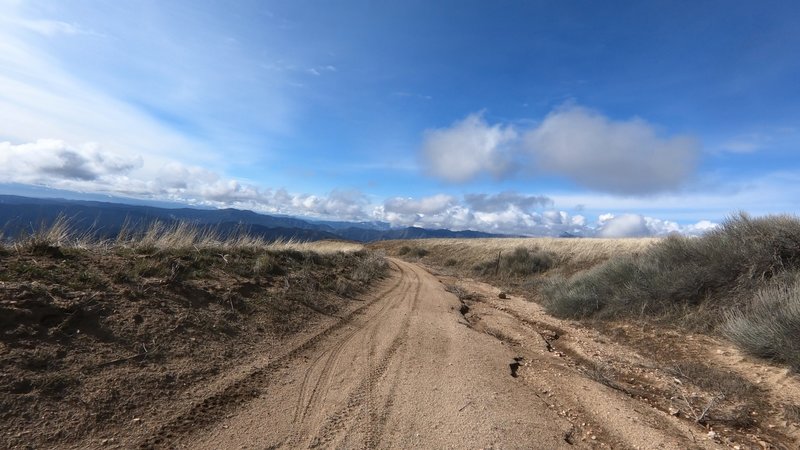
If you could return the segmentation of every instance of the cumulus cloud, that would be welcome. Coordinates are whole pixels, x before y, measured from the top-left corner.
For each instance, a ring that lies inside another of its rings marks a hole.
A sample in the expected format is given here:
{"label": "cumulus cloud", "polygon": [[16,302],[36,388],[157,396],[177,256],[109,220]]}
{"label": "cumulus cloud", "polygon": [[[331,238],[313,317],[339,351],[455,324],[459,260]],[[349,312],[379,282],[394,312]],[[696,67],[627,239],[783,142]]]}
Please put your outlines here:
{"label": "cumulus cloud", "polygon": [[611,238],[632,237],[644,237],[651,236],[651,231],[648,227],[646,222],[643,216],[634,214],[627,214],[620,216],[604,220],[603,226],[599,229],[598,235],[601,237]]}
{"label": "cumulus cloud", "polygon": [[495,125],[489,126],[480,113],[471,115],[447,128],[429,130],[425,132],[422,147],[422,156],[429,171],[436,176],[450,182],[464,182],[474,178],[482,173],[488,173],[498,177],[508,170],[513,150],[513,145],[519,136],[512,126]]}
{"label": "cumulus cloud", "polygon": [[[329,218],[333,218],[345,220],[362,220],[366,218],[368,201],[365,195],[359,191],[355,190],[334,190],[327,196],[305,195],[290,195],[284,191],[277,196],[273,197],[275,200],[286,199],[287,197],[291,199],[292,211],[300,211],[307,214]],[[274,205],[279,208],[284,207],[277,200]]]}
{"label": "cumulus cloud", "polygon": [[662,191],[677,188],[694,171],[699,145],[694,139],[681,136],[664,138],[658,135],[654,126],[641,119],[614,121],[594,111],[577,106],[569,106],[550,113],[540,125],[524,135],[525,149],[533,153],[538,168],[543,171],[565,176],[584,186],[603,191],[626,194],[641,194]]}
{"label": "cumulus cloud", "polygon": [[714,229],[720,225],[707,220],[702,220],[694,224],[681,225],[673,221],[659,219],[636,214],[625,214],[618,216],[611,214],[603,214],[598,219],[595,235],[599,237],[612,238],[643,237],[651,237],[664,236],[673,233],[696,236]]}
{"label": "cumulus cloud", "polygon": [[536,173],[561,176],[583,186],[599,191],[627,195],[648,194],[678,189],[694,172],[700,148],[696,140],[687,136],[662,136],[655,126],[642,119],[614,120],[592,110],[576,105],[565,105],[551,112],[535,127],[519,131],[510,125],[488,125],[480,114],[473,114],[448,128],[426,131],[421,151],[430,173],[448,182],[464,182],[484,173],[499,176],[508,173],[512,160],[522,173]]}
{"label": "cumulus cloud", "polygon": [[448,195],[438,195],[416,199],[412,198],[395,198],[389,199],[374,209],[372,215],[375,219],[387,222],[394,226],[412,226],[430,228],[445,228],[459,230],[469,229],[490,232],[512,234],[557,236],[565,232],[583,234],[581,228],[587,223],[583,216],[573,216],[566,212],[551,210],[552,202],[548,197],[537,195],[527,195],[508,191],[492,195],[481,193],[465,194],[462,200]]}

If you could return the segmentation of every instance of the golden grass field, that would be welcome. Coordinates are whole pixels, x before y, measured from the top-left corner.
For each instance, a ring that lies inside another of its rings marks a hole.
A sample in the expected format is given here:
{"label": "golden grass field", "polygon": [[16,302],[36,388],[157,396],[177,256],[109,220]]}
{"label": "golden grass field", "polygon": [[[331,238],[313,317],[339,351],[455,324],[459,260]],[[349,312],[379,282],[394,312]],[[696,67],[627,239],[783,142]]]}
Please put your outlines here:
{"label": "golden grass field", "polygon": [[402,247],[423,249],[428,252],[424,259],[439,266],[451,266],[459,268],[470,268],[478,264],[497,259],[498,254],[511,252],[520,247],[552,254],[557,261],[557,266],[565,270],[574,271],[588,268],[615,256],[635,254],[644,251],[660,239],[654,238],[609,239],[591,238],[574,239],[552,238],[485,238],[483,239],[429,239],[394,241],[387,241],[370,244],[370,248],[383,249],[390,255],[397,254]]}

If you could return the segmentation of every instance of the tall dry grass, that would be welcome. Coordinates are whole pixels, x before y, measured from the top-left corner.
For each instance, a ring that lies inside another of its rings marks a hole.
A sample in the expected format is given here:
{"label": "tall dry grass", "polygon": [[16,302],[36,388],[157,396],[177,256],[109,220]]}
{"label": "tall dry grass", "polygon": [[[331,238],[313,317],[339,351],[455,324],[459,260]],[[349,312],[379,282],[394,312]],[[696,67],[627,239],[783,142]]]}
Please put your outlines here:
{"label": "tall dry grass", "polygon": [[90,230],[80,232],[70,224],[70,220],[64,216],[59,216],[51,225],[38,227],[31,232],[6,241],[1,241],[3,246],[25,249],[97,249],[126,248],[138,250],[152,250],[213,249],[230,251],[239,249],[310,252],[321,254],[332,254],[340,252],[356,252],[364,250],[364,246],[358,243],[332,240],[318,241],[307,241],[278,239],[272,241],[249,234],[245,226],[231,233],[223,233],[213,226],[202,226],[185,222],[180,222],[167,224],[156,220],[143,229],[126,224],[115,237],[104,239],[99,238]]}
{"label": "tall dry grass", "polygon": [[570,274],[594,266],[611,258],[622,255],[634,255],[642,253],[652,246],[658,239],[645,238],[639,239],[598,239],[594,238],[576,239],[552,238],[484,238],[480,239],[427,239],[396,241],[386,241],[370,244],[370,247],[383,249],[389,254],[399,255],[403,253],[420,257],[423,262],[466,272],[472,271],[477,267],[489,267],[503,257],[512,255],[522,249],[532,254],[548,255],[552,260],[549,266],[560,273]]}

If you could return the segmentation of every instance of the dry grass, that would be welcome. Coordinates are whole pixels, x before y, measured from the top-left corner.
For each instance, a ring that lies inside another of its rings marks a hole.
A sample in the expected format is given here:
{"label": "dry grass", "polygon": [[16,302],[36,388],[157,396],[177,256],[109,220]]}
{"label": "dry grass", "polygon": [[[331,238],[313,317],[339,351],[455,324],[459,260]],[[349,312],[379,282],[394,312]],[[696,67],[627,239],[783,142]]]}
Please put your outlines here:
{"label": "dry grass", "polygon": [[319,241],[315,241],[305,242],[288,240],[290,241],[277,241],[271,242],[266,245],[268,249],[279,251],[282,250],[307,251],[322,254],[330,254],[342,252],[349,253],[361,251],[365,249],[363,244],[352,242],[327,240]]}
{"label": "dry grass", "polygon": [[369,246],[382,249],[391,255],[415,254],[419,256],[423,262],[442,267],[451,267],[456,269],[469,270],[478,265],[489,264],[498,259],[498,255],[511,254],[520,248],[552,255],[554,260],[552,267],[567,275],[590,267],[616,256],[625,255],[635,255],[645,251],[659,239],[596,239],[592,238],[578,239],[548,238],[487,238],[483,239],[430,239],[378,242]]}
{"label": "dry grass", "polygon": [[92,230],[79,233],[70,225],[68,217],[61,216],[49,226],[38,228],[31,233],[3,243],[4,247],[37,252],[47,252],[56,249],[86,249],[90,248],[94,250],[128,248],[140,251],[148,251],[192,249],[213,249],[229,251],[238,249],[309,252],[327,255],[343,252],[356,252],[364,250],[364,246],[359,243],[329,240],[312,242],[292,240],[283,240],[269,241],[260,237],[250,235],[245,227],[233,233],[224,234],[212,226],[201,226],[184,222],[169,224],[157,221],[152,223],[143,231],[134,231],[132,227],[124,227],[117,236],[111,239],[96,239]]}

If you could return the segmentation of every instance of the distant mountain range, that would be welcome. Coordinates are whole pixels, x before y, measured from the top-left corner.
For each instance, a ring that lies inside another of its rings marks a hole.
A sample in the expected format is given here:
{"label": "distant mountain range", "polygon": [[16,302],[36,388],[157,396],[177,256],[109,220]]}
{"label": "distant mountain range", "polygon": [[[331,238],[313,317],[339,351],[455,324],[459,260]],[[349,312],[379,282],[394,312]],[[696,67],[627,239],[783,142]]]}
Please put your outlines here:
{"label": "distant mountain range", "polygon": [[165,208],[152,206],[94,201],[27,197],[12,195],[0,195],[0,228],[4,237],[11,238],[51,224],[60,216],[68,218],[72,227],[79,232],[89,231],[100,237],[116,236],[124,225],[140,229],[156,221],[169,225],[178,222],[187,222],[202,226],[212,226],[222,234],[231,233],[245,228],[249,234],[271,240],[277,239],[317,240],[340,239],[363,242],[396,239],[508,237],[503,235],[472,231],[454,231],[443,229],[427,229],[415,227],[395,228],[384,222],[350,222],[305,220],[292,217],[267,215],[245,210],[226,209]]}

